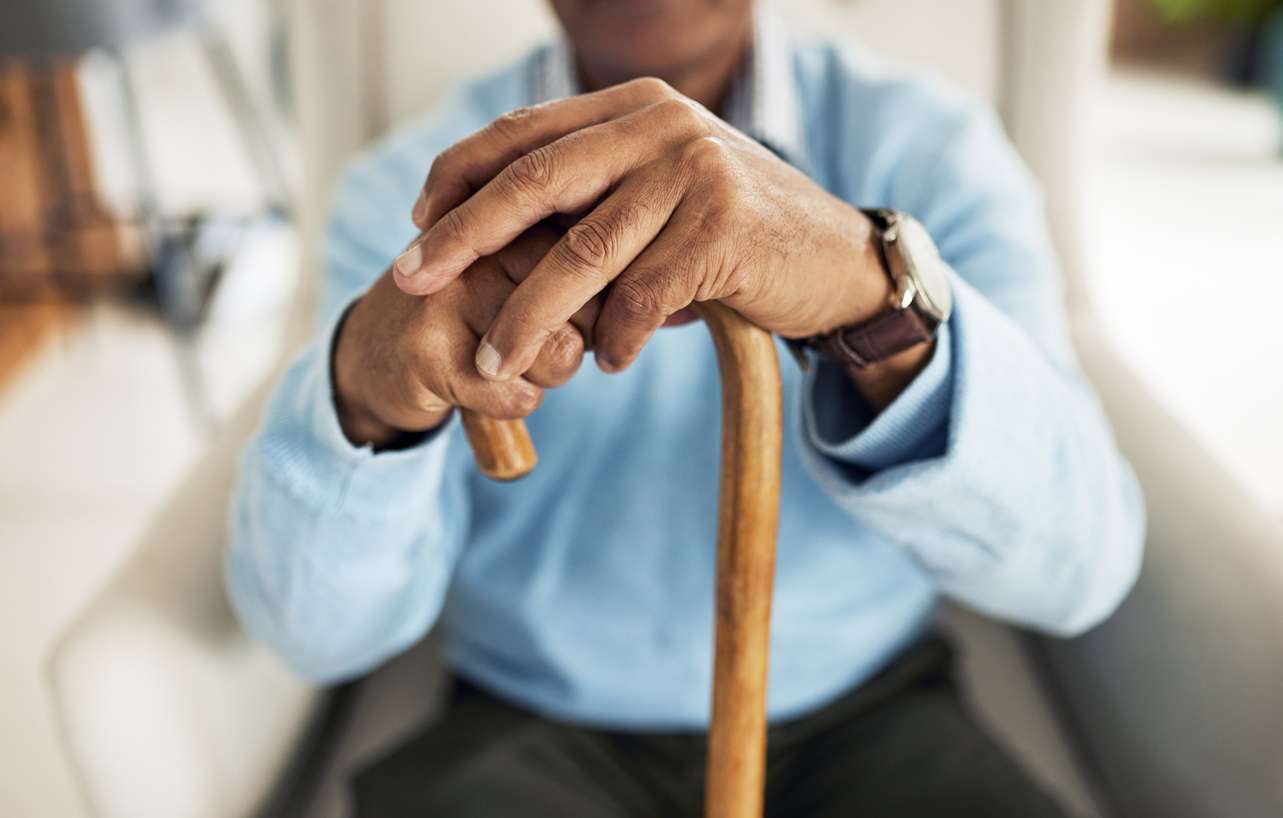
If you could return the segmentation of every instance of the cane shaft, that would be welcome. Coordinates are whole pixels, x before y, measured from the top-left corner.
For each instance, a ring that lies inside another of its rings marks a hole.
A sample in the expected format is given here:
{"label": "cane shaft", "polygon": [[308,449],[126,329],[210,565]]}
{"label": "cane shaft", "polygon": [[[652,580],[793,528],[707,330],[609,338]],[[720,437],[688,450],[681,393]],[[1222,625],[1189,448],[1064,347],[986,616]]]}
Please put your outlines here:
{"label": "cane shaft", "polygon": [[[782,437],[782,396],[778,358],[772,336],[723,305],[713,302],[694,305],[712,334],[721,371],[723,413],[716,563],[714,677],[706,775],[705,818],[760,818],[763,811],[766,745],[766,692],[772,591],[779,502]],[[465,410],[462,419],[480,471],[493,479],[512,480],[527,474],[537,462],[535,452],[523,421],[496,421]]]}

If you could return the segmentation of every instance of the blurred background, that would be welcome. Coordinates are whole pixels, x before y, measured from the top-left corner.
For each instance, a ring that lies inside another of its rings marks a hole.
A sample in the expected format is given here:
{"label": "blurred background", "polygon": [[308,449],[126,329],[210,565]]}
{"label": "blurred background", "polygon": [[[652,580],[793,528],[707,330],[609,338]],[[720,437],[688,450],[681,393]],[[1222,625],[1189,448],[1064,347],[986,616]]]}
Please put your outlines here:
{"label": "blurred background", "polygon": [[[404,2],[360,4],[295,0],[138,0],[91,2],[5,0],[0,9],[0,344],[0,616],[4,633],[0,667],[0,816],[113,816],[100,787],[86,784],[67,710],[58,704],[55,647],[168,512],[196,465],[228,444],[228,427],[305,335],[319,273],[313,261],[319,219],[336,162],[404,112],[423,109],[449,84],[552,31],[543,12],[514,12],[539,0],[460,4],[423,0],[417,13],[439,32],[500,10],[506,20],[485,60],[447,49],[428,55],[440,69],[413,83],[379,83],[411,64],[415,33],[391,21]],[[1095,329],[1178,425],[1156,425],[1154,433],[1196,440],[1228,483],[1283,532],[1283,13],[1283,0],[1118,0],[1108,12],[1107,61],[1070,121],[1042,125],[1074,131],[1077,155],[1070,176],[1081,206],[1071,297],[1091,302]],[[313,74],[319,52],[338,65],[348,58],[341,41],[298,19],[325,17],[392,45],[357,73]],[[968,49],[994,49],[993,37],[951,46],[962,55],[950,77],[984,96],[1001,80],[967,58]],[[926,28],[949,26],[954,0],[902,4]],[[356,106],[349,120],[315,115],[316,100],[333,92]],[[909,27],[875,29],[900,32],[892,50],[910,62],[917,54]],[[856,0],[844,4],[887,17],[897,4]],[[214,492],[207,500],[217,518],[227,498]]]}

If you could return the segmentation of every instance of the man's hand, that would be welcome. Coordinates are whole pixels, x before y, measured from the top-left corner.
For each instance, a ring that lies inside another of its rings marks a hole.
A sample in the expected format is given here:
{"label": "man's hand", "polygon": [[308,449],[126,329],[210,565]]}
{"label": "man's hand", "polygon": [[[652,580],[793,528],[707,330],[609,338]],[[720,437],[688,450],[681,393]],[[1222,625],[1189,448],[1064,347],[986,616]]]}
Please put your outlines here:
{"label": "man's hand", "polygon": [[591,333],[599,365],[608,372],[625,368],[664,320],[696,301],[722,300],[760,326],[788,337],[807,336],[870,317],[885,308],[891,287],[873,245],[871,225],[860,212],[832,196],[764,148],[657,79],[641,79],[601,91],[510,113],[439,155],[412,215],[425,234],[395,262],[395,283],[406,293],[425,295],[443,290],[478,258],[496,252],[532,225],[554,214],[583,214],[507,299],[492,323],[476,327],[483,335],[475,366],[488,379],[504,381],[522,376],[535,361],[546,340],[599,293],[606,292]]}
{"label": "man's hand", "polygon": [[531,413],[542,399],[542,388],[561,385],[573,375],[582,361],[584,342],[580,329],[565,321],[542,339],[533,362],[523,376],[503,382],[486,381],[478,375],[473,361],[479,336],[491,325],[505,300],[558,239],[559,233],[540,225],[493,255],[477,260],[468,269],[428,297],[411,296],[398,290],[389,271],[352,307],[335,344],[333,367],[337,409],[344,434],[355,444],[389,445],[406,433],[426,431],[446,420],[453,406],[465,407],[494,418],[519,418]]}

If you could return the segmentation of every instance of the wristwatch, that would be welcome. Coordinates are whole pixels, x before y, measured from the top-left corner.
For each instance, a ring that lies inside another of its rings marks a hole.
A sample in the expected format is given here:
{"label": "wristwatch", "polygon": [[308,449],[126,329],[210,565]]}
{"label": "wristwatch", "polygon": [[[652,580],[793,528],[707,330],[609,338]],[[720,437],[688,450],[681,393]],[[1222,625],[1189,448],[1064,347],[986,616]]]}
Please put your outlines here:
{"label": "wristwatch", "polygon": [[805,350],[813,348],[820,356],[844,367],[863,368],[888,358],[906,349],[934,338],[940,325],[948,320],[952,307],[952,295],[945,265],[925,228],[910,215],[889,208],[861,210],[872,223],[880,238],[879,249],[883,266],[890,278],[893,290],[888,308],[872,318],[819,335],[789,342],[803,369],[810,367]]}

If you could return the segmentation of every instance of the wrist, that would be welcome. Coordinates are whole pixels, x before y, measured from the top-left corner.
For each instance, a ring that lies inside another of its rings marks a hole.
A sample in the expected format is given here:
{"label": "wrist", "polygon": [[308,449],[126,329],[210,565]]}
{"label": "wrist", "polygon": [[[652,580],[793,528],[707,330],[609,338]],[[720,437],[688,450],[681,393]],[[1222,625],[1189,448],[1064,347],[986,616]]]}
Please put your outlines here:
{"label": "wrist", "polygon": [[330,370],[332,389],[331,398],[341,430],[350,443],[357,446],[369,444],[376,445],[391,439],[396,435],[396,431],[377,417],[360,398],[361,393],[360,374],[362,368],[357,360],[357,346],[353,339],[352,316],[360,302],[358,301],[349,308],[337,325],[331,349]]}
{"label": "wrist", "polygon": [[841,212],[831,252],[823,254],[826,262],[815,278],[823,282],[821,286],[810,288],[810,302],[807,318],[801,324],[801,332],[786,333],[786,337],[806,337],[823,335],[836,329],[861,323],[874,317],[886,309],[894,289],[881,249],[880,238],[867,216],[843,202],[838,202]]}
{"label": "wrist", "polygon": [[823,332],[864,322],[885,311],[893,295],[893,285],[881,249],[880,240],[865,216],[856,211],[856,215],[863,224],[858,238],[845,264],[836,268],[839,272],[828,303],[832,312],[825,318]]}
{"label": "wrist", "polygon": [[819,325],[828,327],[806,339],[819,353],[844,367],[855,386],[872,406],[879,410],[890,404],[926,366],[933,354],[936,329],[949,317],[951,302],[947,271],[925,229],[909,215],[889,209],[856,211],[860,249],[850,253],[861,273],[861,286],[852,288],[857,300],[843,299],[838,307],[840,287],[828,294],[834,304],[837,318],[828,318]]}
{"label": "wrist", "polygon": [[862,368],[846,367],[846,373],[864,400],[874,411],[879,412],[888,407],[913,381],[926,367],[932,357],[937,342],[933,339],[894,354],[883,360]]}

